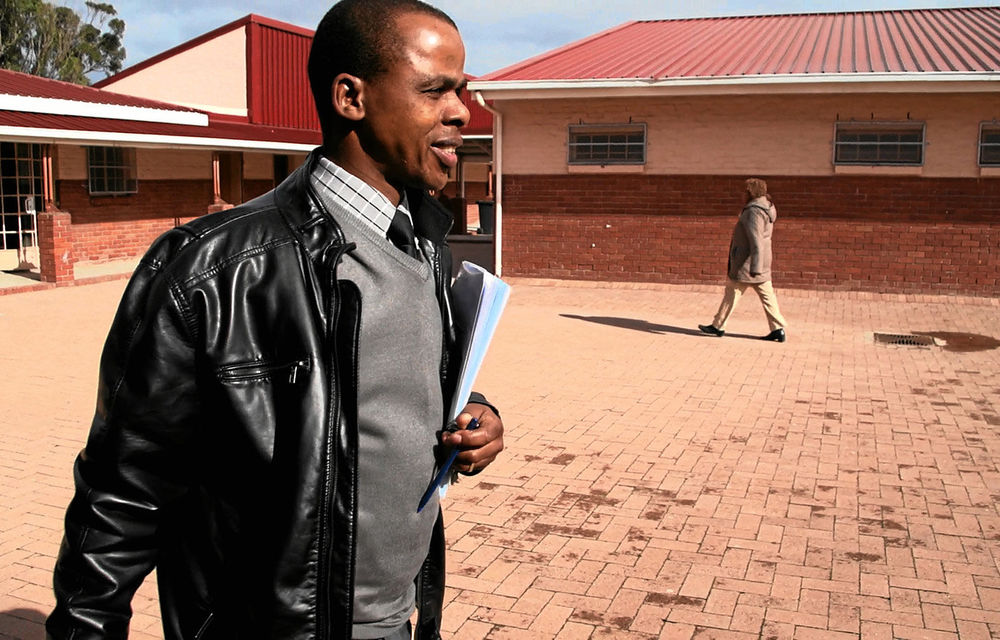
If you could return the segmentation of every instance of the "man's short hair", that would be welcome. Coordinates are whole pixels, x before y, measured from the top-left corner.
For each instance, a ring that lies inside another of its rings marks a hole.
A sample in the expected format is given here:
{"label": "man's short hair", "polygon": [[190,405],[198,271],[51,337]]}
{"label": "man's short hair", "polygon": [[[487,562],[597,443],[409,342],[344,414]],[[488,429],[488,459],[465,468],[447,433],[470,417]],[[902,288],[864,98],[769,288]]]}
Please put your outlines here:
{"label": "man's short hair", "polygon": [[768,193],[767,184],[763,179],[755,178],[750,178],[745,181],[745,189],[747,193],[752,198],[758,198],[767,194]]}
{"label": "man's short hair", "polygon": [[388,70],[392,65],[400,61],[404,44],[396,26],[396,18],[403,14],[417,13],[437,18],[458,29],[448,14],[420,0],[342,0],[331,7],[318,26],[313,39],[308,62],[308,75],[321,126],[325,135],[329,123],[334,116],[331,101],[332,79],[343,72],[368,81]]}

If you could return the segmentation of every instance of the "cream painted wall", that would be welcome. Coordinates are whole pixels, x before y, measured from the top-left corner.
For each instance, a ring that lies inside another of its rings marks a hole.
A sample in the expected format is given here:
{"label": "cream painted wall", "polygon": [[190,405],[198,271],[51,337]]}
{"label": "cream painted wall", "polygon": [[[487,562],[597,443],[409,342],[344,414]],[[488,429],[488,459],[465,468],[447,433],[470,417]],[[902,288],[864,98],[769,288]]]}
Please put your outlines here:
{"label": "cream painted wall", "polygon": [[[179,150],[138,148],[136,152],[136,166],[138,180],[212,180],[212,152],[208,150]],[[58,149],[56,175],[58,180],[87,180],[87,155],[85,147],[62,145]]]}
{"label": "cream painted wall", "polygon": [[85,148],[81,146],[76,146],[60,145],[57,149],[56,159],[54,163],[54,172],[57,180],[87,180],[87,156]]}
{"label": "cream painted wall", "polygon": [[[927,143],[924,167],[916,172],[927,177],[978,177],[977,150],[979,123],[997,116],[998,102],[992,95],[870,95],[685,96],[638,99],[541,100],[496,102],[503,115],[503,173],[508,174],[555,174],[597,172],[636,171],[654,174],[698,174],[833,175],[832,146],[835,121],[850,120],[925,121]],[[644,168],[600,167],[567,167],[567,125],[581,123],[622,123],[630,120],[647,123],[647,163]],[[872,167],[851,167],[849,172],[872,173]]]}
{"label": "cream painted wall", "polygon": [[201,180],[212,180],[212,152],[208,150],[173,150],[143,149],[136,149],[137,176],[139,180],[178,180],[182,179]]}
{"label": "cream painted wall", "polygon": [[274,175],[273,154],[267,153],[253,153],[245,152],[243,155],[243,165],[244,179],[251,180],[272,180]]}
{"label": "cream painted wall", "polygon": [[471,162],[463,164],[464,177],[467,182],[486,182],[489,176],[489,171],[490,165],[486,163],[478,163]]}
{"label": "cream painted wall", "polygon": [[247,107],[246,31],[240,28],[217,37],[108,84],[102,88],[115,92],[228,114],[247,116]]}

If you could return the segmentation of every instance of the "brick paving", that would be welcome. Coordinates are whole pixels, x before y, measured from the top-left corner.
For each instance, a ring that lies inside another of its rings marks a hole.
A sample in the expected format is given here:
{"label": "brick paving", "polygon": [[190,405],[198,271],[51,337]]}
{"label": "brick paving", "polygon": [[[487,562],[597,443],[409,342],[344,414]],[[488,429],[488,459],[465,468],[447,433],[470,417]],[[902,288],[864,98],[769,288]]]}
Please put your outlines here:
{"label": "brick paving", "polygon": [[[700,335],[695,326],[710,319],[723,290],[719,287],[635,287],[514,280],[515,292],[478,385],[504,410],[507,451],[489,470],[452,488],[445,502],[450,551],[445,636],[465,639],[706,638],[831,639],[1000,638],[1000,364],[998,300],[777,291],[791,328],[785,345],[756,341],[767,327],[755,296],[744,298],[723,339]],[[63,510],[71,494],[71,462],[84,441],[92,410],[100,346],[124,283],[114,281],[0,296],[0,369],[5,373],[0,421],[0,638],[42,638],[41,620],[52,605],[50,570],[59,544]],[[148,579],[135,603],[132,638],[160,638],[155,589]],[[935,334],[948,342],[932,347],[881,345],[872,340],[875,332]]]}

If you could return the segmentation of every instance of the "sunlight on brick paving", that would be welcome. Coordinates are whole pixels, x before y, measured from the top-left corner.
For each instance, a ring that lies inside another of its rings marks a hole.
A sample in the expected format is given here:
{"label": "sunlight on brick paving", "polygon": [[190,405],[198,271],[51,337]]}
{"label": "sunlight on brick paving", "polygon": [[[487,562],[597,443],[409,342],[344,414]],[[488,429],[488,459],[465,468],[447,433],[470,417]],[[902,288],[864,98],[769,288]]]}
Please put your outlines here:
{"label": "sunlight on brick paving", "polygon": [[[1000,638],[1000,436],[1000,349],[965,352],[874,344],[872,333],[960,332],[996,337],[997,302],[779,291],[791,336],[785,345],[749,339],[767,332],[762,313],[751,295],[734,315],[724,339],[702,336],[695,326],[711,318],[722,288],[564,286],[513,280],[514,294],[478,385],[501,409],[507,429],[506,452],[490,469],[453,487],[444,501],[449,543],[449,585],[444,637],[504,639],[812,638]],[[51,605],[50,573],[61,535],[61,517],[71,491],[71,464],[86,435],[93,406],[99,351],[123,285],[122,281],[0,297],[0,332],[27,338],[8,342],[0,357],[7,401],[0,423],[0,638],[41,638],[41,621]],[[154,587],[148,579],[135,602],[132,638],[161,638]]]}

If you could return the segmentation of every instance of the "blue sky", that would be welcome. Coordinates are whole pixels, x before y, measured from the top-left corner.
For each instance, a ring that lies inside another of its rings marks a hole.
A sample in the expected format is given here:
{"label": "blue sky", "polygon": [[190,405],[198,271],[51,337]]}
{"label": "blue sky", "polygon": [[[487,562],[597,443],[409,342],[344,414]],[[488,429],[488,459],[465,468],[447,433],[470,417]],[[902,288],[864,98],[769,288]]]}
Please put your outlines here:
{"label": "blue sky", "polygon": [[[974,6],[994,6],[997,0],[967,1],[820,0],[812,2],[797,0],[771,0],[763,3],[747,0],[688,2],[669,0],[438,0],[431,3],[451,15],[461,30],[467,49],[466,72],[481,75],[630,20],[734,15]],[[245,0],[111,0],[126,25],[127,67],[248,14],[253,13],[313,29],[332,3],[326,1]],[[83,1],[69,0],[64,3],[79,9]]]}

